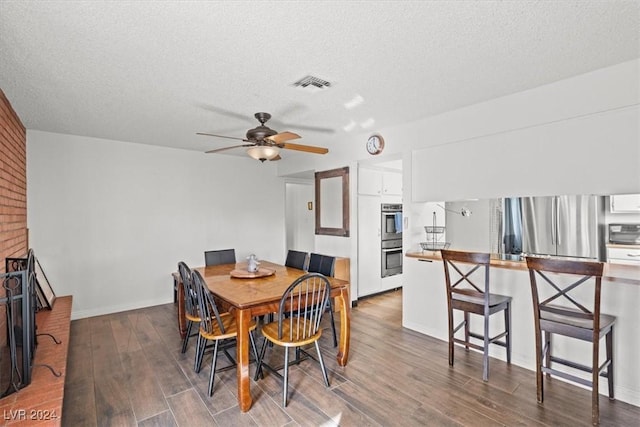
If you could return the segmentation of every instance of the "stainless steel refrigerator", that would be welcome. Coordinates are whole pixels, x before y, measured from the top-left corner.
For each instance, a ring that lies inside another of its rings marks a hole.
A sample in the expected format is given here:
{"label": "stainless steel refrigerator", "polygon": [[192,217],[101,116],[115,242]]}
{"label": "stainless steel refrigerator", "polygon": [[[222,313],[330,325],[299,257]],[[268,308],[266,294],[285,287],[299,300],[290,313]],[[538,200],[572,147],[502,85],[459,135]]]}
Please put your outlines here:
{"label": "stainless steel refrigerator", "polygon": [[588,195],[571,195],[569,196],[532,197],[521,198],[523,237],[523,253],[532,254],[604,260],[604,210],[603,197]]}

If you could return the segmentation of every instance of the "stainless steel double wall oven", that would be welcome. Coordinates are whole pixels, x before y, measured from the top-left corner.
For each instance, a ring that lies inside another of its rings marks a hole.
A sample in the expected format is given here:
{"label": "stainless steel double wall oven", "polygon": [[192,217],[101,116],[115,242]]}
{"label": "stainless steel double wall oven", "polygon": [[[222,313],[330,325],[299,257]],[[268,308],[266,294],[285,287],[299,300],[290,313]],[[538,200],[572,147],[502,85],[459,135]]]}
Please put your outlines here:
{"label": "stainless steel double wall oven", "polygon": [[402,204],[381,204],[381,277],[386,277],[402,273],[402,264],[403,260],[402,251],[402,231],[403,227],[402,208]]}

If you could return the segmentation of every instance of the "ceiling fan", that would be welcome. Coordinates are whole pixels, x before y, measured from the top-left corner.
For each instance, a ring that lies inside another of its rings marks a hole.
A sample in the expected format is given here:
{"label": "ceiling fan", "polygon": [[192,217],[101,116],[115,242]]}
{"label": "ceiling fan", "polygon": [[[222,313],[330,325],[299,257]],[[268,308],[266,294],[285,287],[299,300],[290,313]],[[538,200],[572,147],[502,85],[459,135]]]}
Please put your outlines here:
{"label": "ceiling fan", "polygon": [[246,132],[246,138],[235,137],[199,132],[196,134],[238,140],[245,142],[247,143],[206,151],[206,153],[215,153],[241,147],[248,147],[247,154],[253,158],[262,162],[269,160],[280,160],[279,149],[286,149],[319,154],[325,154],[329,151],[327,148],[289,143],[288,141],[301,138],[298,134],[286,131],[280,133],[264,125],[271,117],[270,113],[258,112],[254,116],[260,123],[260,125]]}

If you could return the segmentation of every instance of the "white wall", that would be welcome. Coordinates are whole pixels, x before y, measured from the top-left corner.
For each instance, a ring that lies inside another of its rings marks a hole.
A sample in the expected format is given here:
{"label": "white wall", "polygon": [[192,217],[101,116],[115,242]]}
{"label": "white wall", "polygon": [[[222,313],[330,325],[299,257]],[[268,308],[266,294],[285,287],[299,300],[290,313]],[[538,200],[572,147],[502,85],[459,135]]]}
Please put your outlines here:
{"label": "white wall", "polygon": [[189,151],[35,131],[27,131],[28,226],[30,242],[57,294],[74,296],[73,319],[169,302],[173,299],[171,273],[176,270],[178,261],[183,260],[192,266],[204,265],[203,250],[234,247],[239,261],[253,252],[261,259],[282,261],[284,252],[284,180],[276,176],[273,164],[232,156],[211,156]]}
{"label": "white wall", "polygon": [[[312,252],[315,248],[315,212],[314,208],[315,204],[314,198],[315,196],[313,180],[301,181],[293,181],[287,180],[285,196],[286,200],[286,245],[285,249],[291,249],[306,252]],[[308,202],[312,202],[312,210],[308,209]]]}

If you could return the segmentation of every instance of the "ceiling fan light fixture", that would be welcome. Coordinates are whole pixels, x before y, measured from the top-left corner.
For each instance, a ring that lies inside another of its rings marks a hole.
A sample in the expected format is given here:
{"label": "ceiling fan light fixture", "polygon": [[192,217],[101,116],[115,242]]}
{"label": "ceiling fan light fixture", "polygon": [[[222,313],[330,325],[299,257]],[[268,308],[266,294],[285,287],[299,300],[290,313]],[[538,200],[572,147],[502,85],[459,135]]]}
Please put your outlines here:
{"label": "ceiling fan light fixture", "polygon": [[247,149],[247,154],[251,157],[262,162],[267,160],[271,160],[278,156],[280,150],[278,147],[270,146],[255,146]]}

